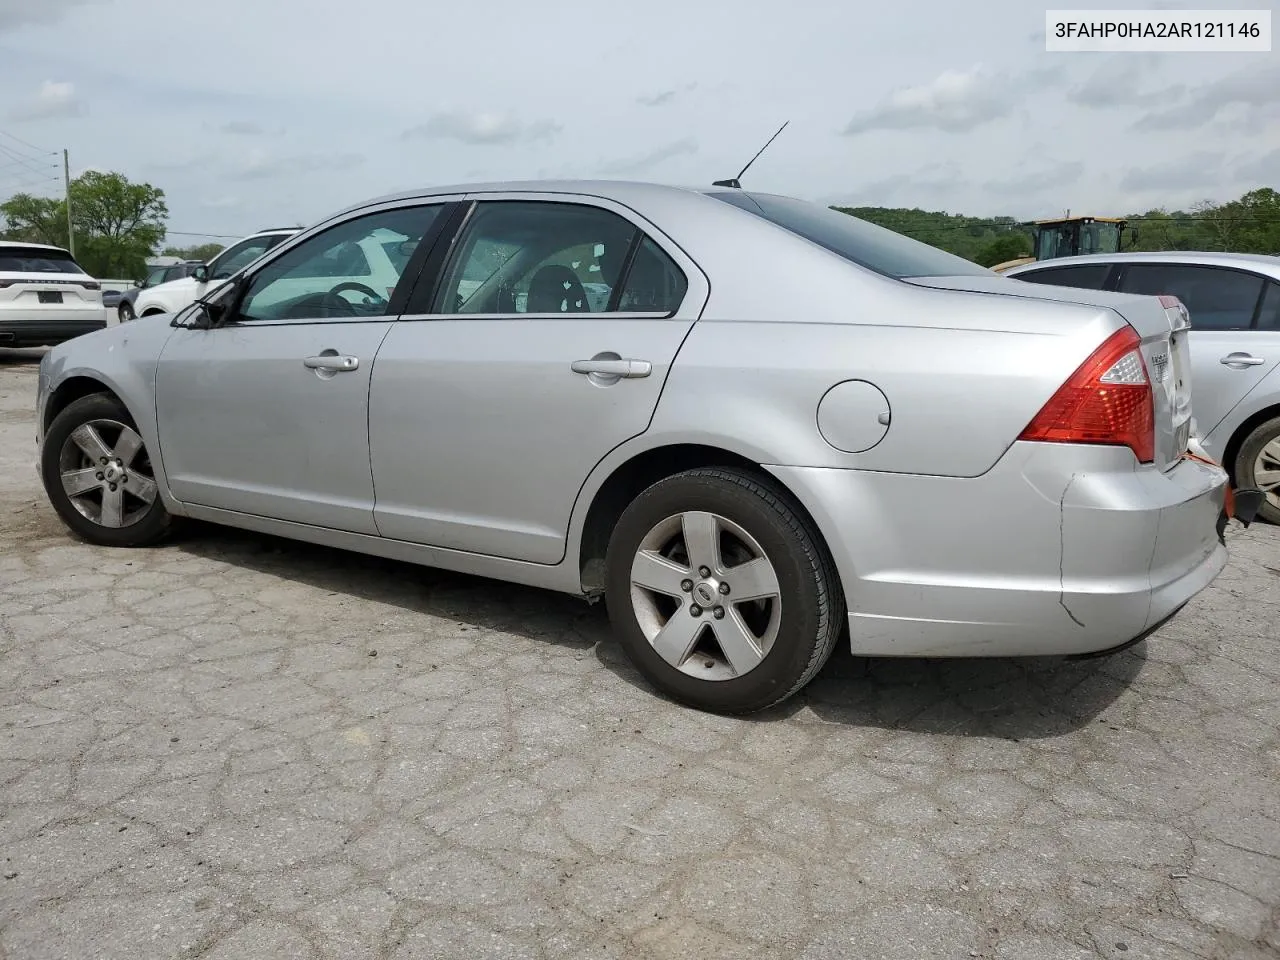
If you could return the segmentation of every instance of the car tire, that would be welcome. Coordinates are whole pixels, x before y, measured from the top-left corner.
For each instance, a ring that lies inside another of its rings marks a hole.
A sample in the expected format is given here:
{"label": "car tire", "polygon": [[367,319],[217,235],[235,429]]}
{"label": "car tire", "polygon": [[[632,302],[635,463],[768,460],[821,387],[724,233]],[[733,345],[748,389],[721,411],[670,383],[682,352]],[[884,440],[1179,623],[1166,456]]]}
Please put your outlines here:
{"label": "car tire", "polygon": [[119,305],[117,309],[118,318],[121,323],[129,322],[135,319],[134,311],[128,301],[122,301]]}
{"label": "car tire", "polygon": [[1235,463],[1235,474],[1237,487],[1260,489],[1267,495],[1259,509],[1257,516],[1273,524],[1280,524],[1280,486],[1268,477],[1260,481],[1259,476],[1264,471],[1280,471],[1280,417],[1275,417],[1259,425],[1246,436],[1239,449]]}
{"label": "car tire", "polygon": [[606,604],[624,654],[654,686],[681,703],[711,712],[737,714],[753,712],[781,703],[802,689],[828,660],[842,631],[845,605],[838,577],[820,538],[787,493],[768,478],[736,469],[702,467],[672,476],[647,487],[623,512],[612,533],[606,557]]}
{"label": "car tire", "polygon": [[142,547],[157,543],[169,533],[173,521],[159,495],[148,452],[126,407],[111,394],[99,393],[79,398],[57,414],[46,432],[40,454],[42,481],[51,503],[61,519],[77,536],[95,545],[119,547]]}

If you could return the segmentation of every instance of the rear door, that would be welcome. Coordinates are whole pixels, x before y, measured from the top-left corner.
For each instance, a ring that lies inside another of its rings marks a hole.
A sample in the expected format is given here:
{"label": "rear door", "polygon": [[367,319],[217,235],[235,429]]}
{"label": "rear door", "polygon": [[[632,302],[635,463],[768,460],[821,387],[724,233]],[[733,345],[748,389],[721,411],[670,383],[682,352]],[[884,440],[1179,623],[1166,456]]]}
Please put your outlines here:
{"label": "rear door", "polygon": [[370,393],[370,442],[378,532],[389,538],[545,564],[562,560],[573,503],[591,470],[613,448],[647,429],[671,364],[707,298],[708,286],[698,267],[652,225],[622,206],[600,198],[522,194],[486,195],[475,204],[455,241],[442,247],[439,278],[419,285],[404,316],[394,325],[379,353]]}
{"label": "rear door", "polygon": [[1189,310],[1193,403],[1197,432],[1204,437],[1280,362],[1280,331],[1257,330],[1257,326],[1268,279],[1248,271],[1209,265],[1177,263],[1126,263],[1117,283],[1120,292],[1177,296]]}

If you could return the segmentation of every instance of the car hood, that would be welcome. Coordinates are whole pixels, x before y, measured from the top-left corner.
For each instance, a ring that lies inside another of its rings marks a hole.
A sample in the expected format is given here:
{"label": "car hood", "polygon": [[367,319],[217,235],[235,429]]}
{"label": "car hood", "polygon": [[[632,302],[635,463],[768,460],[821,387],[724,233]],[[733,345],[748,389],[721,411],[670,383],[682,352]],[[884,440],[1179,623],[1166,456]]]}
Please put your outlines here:
{"label": "car hood", "polygon": [[146,293],[158,292],[163,294],[170,292],[189,291],[193,298],[197,287],[197,283],[192,277],[184,277],[153,286],[146,289]]}

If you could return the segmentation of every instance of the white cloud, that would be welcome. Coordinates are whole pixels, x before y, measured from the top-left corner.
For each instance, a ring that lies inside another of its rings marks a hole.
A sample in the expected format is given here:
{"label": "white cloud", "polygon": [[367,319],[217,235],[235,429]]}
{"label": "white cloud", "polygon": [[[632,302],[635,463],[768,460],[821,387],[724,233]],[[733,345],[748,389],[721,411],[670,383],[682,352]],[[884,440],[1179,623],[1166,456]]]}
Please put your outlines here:
{"label": "white cloud", "polygon": [[855,116],[843,130],[847,136],[878,130],[932,129],[952,133],[963,133],[1008,115],[1017,101],[1013,92],[1003,79],[988,72],[978,65],[967,71],[947,70],[928,83],[900,88],[894,91],[877,106]]}
{"label": "white cloud", "polygon": [[83,104],[76,96],[74,83],[68,82],[44,81],[35,96],[9,112],[10,119],[17,121],[31,121],[78,116],[84,113]]}
{"label": "white cloud", "polygon": [[435,114],[422,123],[405,131],[404,137],[453,140],[472,145],[500,145],[553,139],[563,130],[558,123],[548,119],[522,121],[510,114],[486,112],[445,111]]}
{"label": "white cloud", "polygon": [[101,0],[0,0],[0,32],[15,30],[24,26],[42,24],[54,23],[70,12],[74,7],[86,5]]}
{"label": "white cloud", "polygon": [[226,175],[229,180],[260,180],[292,177],[316,172],[352,170],[364,164],[367,157],[356,153],[311,153],[288,156],[272,157],[259,150],[253,150],[244,164],[230,170]]}
{"label": "white cloud", "polygon": [[686,137],[638,155],[604,163],[599,168],[601,173],[607,175],[632,175],[644,172],[673,157],[695,153],[698,149],[697,140]]}

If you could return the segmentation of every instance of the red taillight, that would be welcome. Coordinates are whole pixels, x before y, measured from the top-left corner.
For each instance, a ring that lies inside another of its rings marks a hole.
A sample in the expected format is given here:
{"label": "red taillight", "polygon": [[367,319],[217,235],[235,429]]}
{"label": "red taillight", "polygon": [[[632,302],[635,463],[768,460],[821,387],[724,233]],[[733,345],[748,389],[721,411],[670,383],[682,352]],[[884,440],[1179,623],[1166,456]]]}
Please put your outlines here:
{"label": "red taillight", "polygon": [[100,283],[91,281],[87,282],[82,282],[81,284],[85,289],[93,291],[99,290],[101,287]]}
{"label": "red taillight", "polygon": [[1128,446],[1141,463],[1153,462],[1155,449],[1154,400],[1144,361],[1140,351],[1140,337],[1127,325],[1104,341],[1058,390],[1020,435],[1020,440]]}

